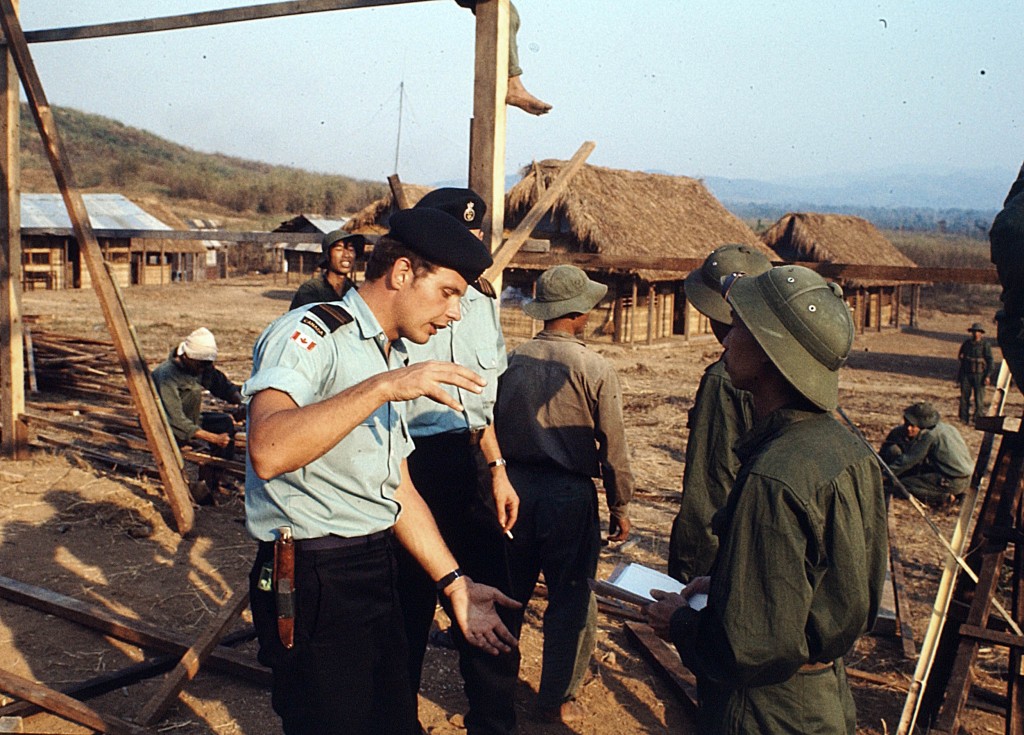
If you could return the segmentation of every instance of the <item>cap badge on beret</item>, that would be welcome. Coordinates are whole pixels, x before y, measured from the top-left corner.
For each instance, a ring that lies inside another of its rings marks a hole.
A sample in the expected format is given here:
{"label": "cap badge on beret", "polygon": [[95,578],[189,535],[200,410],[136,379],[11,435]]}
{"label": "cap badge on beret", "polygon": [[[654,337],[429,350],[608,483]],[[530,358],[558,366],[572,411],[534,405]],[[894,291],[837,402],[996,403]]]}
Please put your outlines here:
{"label": "cap badge on beret", "polygon": [[476,215],[474,208],[474,202],[468,201],[463,216],[463,220],[468,223],[473,221],[475,219]]}

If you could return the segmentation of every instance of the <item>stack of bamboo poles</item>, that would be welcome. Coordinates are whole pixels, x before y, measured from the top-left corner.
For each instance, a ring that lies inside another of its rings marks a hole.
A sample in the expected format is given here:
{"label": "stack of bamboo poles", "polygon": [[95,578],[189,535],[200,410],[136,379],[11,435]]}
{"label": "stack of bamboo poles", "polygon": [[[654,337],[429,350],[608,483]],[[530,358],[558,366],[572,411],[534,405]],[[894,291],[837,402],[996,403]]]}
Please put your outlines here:
{"label": "stack of bamboo poles", "polygon": [[[112,343],[64,334],[26,329],[27,397],[26,418],[31,429],[35,446],[68,450],[88,460],[134,474],[160,478],[140,425]],[[199,442],[195,448],[182,448],[182,459],[198,466],[210,465],[220,467],[227,477],[244,480],[245,470],[243,462],[212,457]],[[244,429],[235,436],[238,455],[244,457],[245,438]],[[217,411],[220,406],[209,406]]]}

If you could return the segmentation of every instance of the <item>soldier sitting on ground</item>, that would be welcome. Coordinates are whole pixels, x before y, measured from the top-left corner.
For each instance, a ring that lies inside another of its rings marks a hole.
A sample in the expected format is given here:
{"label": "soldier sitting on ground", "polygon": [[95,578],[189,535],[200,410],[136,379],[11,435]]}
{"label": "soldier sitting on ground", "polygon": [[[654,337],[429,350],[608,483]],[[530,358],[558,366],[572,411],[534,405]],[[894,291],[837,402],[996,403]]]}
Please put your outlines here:
{"label": "soldier sitting on ground", "polygon": [[956,428],[940,420],[940,415],[929,402],[920,402],[907,407],[903,413],[904,424],[891,430],[882,446],[880,455],[907,490],[921,501],[941,506],[961,497],[969,485],[973,464],[968,448]]}

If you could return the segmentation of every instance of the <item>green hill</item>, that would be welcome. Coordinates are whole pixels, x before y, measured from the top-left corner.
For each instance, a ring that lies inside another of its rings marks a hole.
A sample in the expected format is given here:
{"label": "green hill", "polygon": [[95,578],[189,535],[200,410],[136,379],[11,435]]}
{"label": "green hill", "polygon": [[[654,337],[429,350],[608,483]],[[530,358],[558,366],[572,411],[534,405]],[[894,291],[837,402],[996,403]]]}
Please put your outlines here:
{"label": "green hill", "polygon": [[[319,174],[284,166],[276,166],[222,155],[201,153],[108,118],[67,108],[53,107],[54,115],[78,185],[84,191],[116,192],[172,212],[179,216],[205,216],[262,228],[301,213],[314,213],[329,217],[340,217],[359,209],[385,193],[387,185],[336,175]],[[25,105],[21,105],[22,191],[51,192],[57,188],[36,127]]]}

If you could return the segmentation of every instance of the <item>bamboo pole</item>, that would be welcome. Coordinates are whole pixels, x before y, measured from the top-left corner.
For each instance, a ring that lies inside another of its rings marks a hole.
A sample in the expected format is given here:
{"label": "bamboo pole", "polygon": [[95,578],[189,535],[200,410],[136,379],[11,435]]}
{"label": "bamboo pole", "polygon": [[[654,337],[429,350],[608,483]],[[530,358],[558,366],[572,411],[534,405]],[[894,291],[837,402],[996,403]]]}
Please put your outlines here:
{"label": "bamboo pole", "polygon": [[0,0],[0,23],[35,119],[58,185],[87,265],[120,361],[163,482],[167,499],[175,519],[178,531],[183,535],[192,530],[194,515],[188,485],[182,470],[183,463],[158,397],[118,288],[106,266],[56,126],[54,118],[37,73],[11,0]]}

